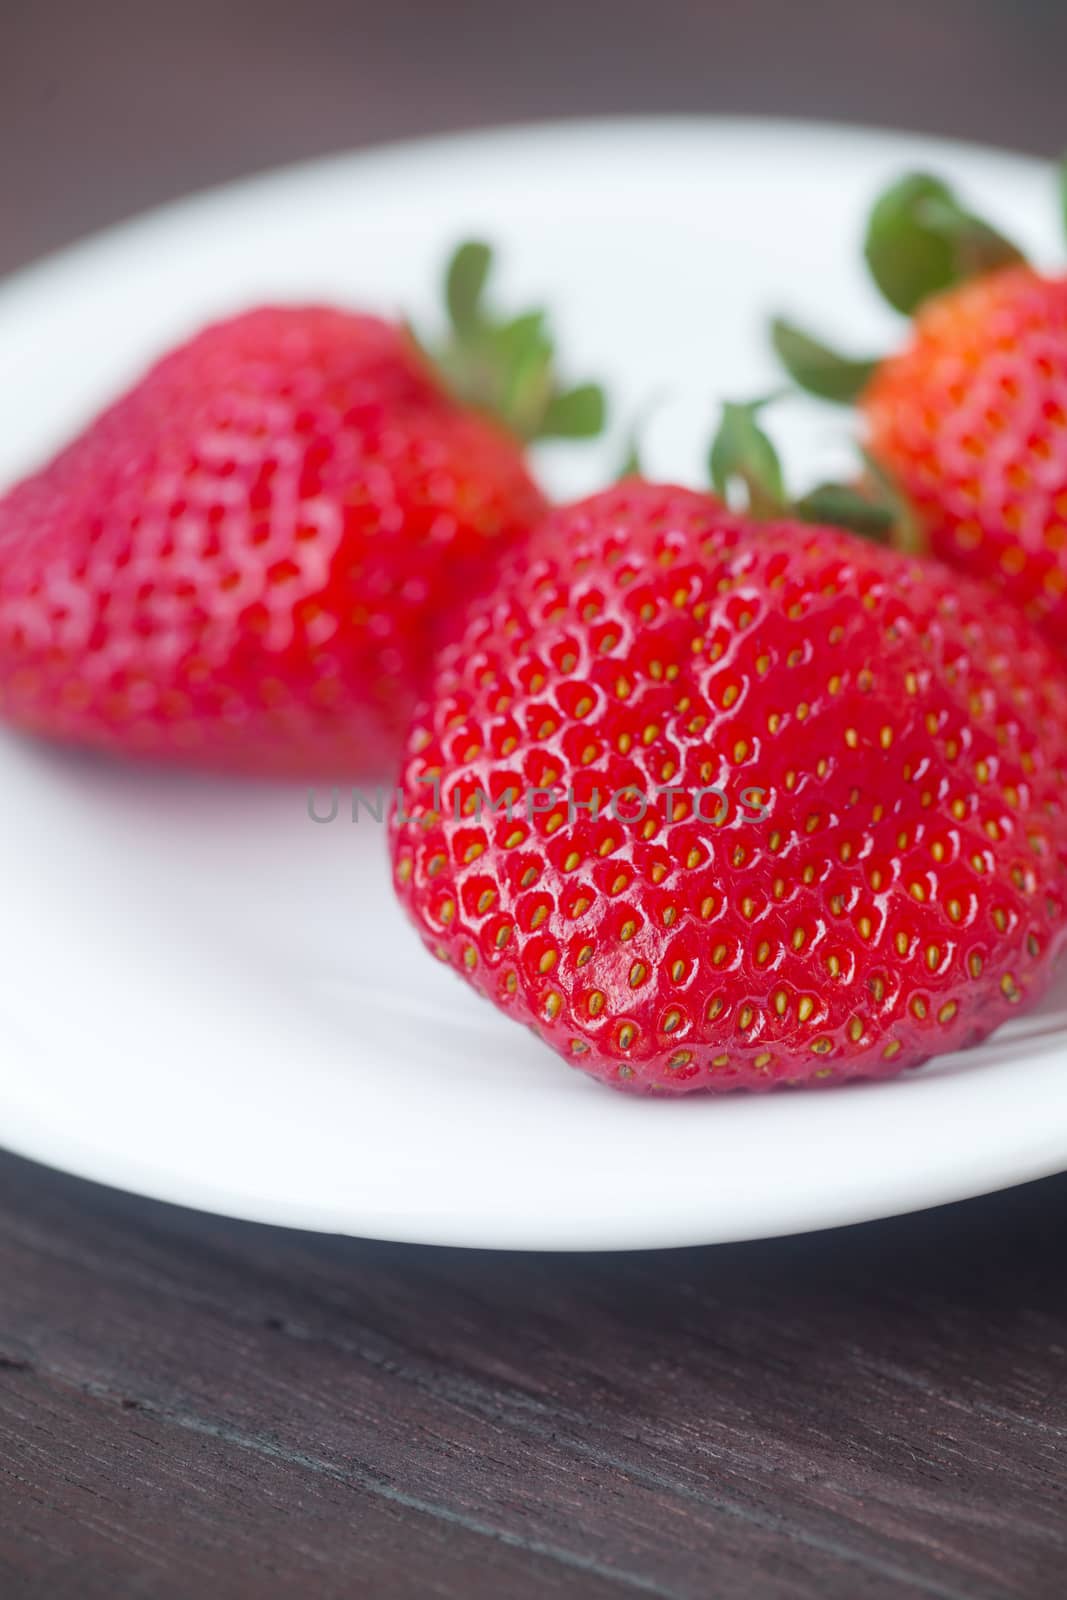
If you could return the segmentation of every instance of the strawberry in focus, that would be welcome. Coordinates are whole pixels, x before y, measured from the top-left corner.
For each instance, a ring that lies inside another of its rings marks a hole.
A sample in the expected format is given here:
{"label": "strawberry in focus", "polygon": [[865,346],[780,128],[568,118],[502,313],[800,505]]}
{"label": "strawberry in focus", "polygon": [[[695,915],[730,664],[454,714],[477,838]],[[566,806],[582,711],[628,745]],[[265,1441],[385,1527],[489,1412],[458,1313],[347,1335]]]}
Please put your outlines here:
{"label": "strawberry in focus", "polygon": [[901,350],[877,362],[845,360],[784,322],[774,325],[777,350],[797,382],[826,399],[856,402],[864,419],[867,450],[876,473],[888,479],[905,515],[894,517],[896,534],[966,573],[992,581],[1042,627],[1053,644],[1067,656],[1067,277],[1045,277],[1026,264],[1013,244],[963,207],[943,182],[914,174],[893,185],[876,204],[867,231],[866,255],[876,282],[893,307],[914,318],[909,338]]}
{"label": "strawberry in focus", "polygon": [[[219,768],[294,775],[355,774],[391,769],[429,658],[458,602],[485,581],[496,554],[542,514],[546,505],[525,464],[522,439],[543,432],[595,432],[599,395],[588,389],[562,395],[555,387],[542,320],[528,320],[527,336],[508,345],[482,302],[489,253],[473,244],[456,254],[447,284],[454,333],[445,353],[454,372],[471,348],[481,353],[474,379],[495,384],[494,394],[450,388],[404,327],[324,307],[265,307],[210,327],[169,355],[56,458],[0,499],[0,716],[23,729],[98,749]],[[533,355],[538,388],[510,381]],[[510,404],[502,423],[481,402],[500,398]]]}
{"label": "strawberry in focus", "polygon": [[954,574],[833,530],[788,520],[757,526],[709,496],[634,480],[550,516],[504,565],[497,584],[442,652],[410,735],[392,841],[396,891],[429,949],[573,1064],[615,1087],[676,1094],[882,1077],[982,1038],[1041,990],[1064,939],[1067,865],[1067,677],[1017,610]]}

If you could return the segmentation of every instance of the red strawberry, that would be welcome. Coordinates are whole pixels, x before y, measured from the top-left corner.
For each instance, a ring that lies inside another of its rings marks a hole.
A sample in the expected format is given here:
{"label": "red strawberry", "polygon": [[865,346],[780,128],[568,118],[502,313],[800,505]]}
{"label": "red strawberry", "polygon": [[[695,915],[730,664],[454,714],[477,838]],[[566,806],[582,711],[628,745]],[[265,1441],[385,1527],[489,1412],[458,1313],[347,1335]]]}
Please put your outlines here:
{"label": "red strawberry", "polygon": [[890,471],[905,494],[934,554],[964,570],[993,579],[1067,652],[1067,279],[1046,279],[1023,267],[999,271],[929,302],[917,315],[911,343],[898,355],[883,362],[861,399],[871,454]]}
{"label": "red strawberry", "polygon": [[[370,317],[317,307],[263,308],[211,327],[166,358],[59,456],[0,500],[0,716],[25,729],[112,751],[250,771],[308,774],[378,770],[394,761],[429,656],[456,603],[484,578],[490,558],[543,512],[546,503],[528,474],[517,434],[452,396],[404,329]],[[471,352],[479,356],[472,399],[489,399],[485,384],[504,385],[518,357],[480,305],[488,259],[484,247],[471,246],[457,256],[448,284],[456,328],[445,358],[457,378]],[[536,357],[539,402],[507,416],[530,436],[546,427],[575,432],[596,422],[596,394],[555,392],[542,325],[533,320],[516,349]],[[523,400],[521,387],[511,383],[506,398]]]}
{"label": "red strawberry", "polygon": [[783,323],[776,326],[777,349],[799,382],[830,399],[859,399],[870,456],[891,478],[907,503],[910,538],[961,570],[992,580],[1044,628],[1053,643],[1067,654],[1067,278],[1044,278],[1025,265],[1015,248],[959,206],[946,186],[928,177],[911,177],[894,186],[877,204],[868,230],[867,255],[879,285],[896,307],[916,317],[903,350],[880,362],[846,362]]}
{"label": "red strawberry", "polygon": [[551,515],[509,560],[490,596],[468,611],[462,633],[442,653],[410,737],[392,838],[396,889],[429,949],[574,1064],[620,1088],[671,1093],[885,1076],[980,1039],[1042,989],[1065,935],[1067,840],[1067,677],[1015,609],[946,571],[828,529],[784,521],[758,528],[705,495],[633,481]]}

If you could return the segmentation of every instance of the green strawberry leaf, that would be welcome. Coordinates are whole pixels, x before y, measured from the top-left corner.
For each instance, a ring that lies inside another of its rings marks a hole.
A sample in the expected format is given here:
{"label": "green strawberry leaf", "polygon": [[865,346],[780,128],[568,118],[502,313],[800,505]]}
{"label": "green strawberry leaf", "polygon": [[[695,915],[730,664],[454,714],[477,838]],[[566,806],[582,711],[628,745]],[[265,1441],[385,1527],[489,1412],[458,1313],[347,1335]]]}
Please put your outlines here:
{"label": "green strawberry leaf", "polygon": [[459,334],[470,332],[479,325],[481,304],[492,263],[492,250],[485,242],[468,240],[456,249],[446,269],[445,296],[448,313],[454,330]]}
{"label": "green strawberry leaf", "polygon": [[966,280],[1025,259],[1016,247],[987,222],[963,208],[948,185],[932,175],[911,172],[890,186],[877,200],[869,218],[864,249],[868,265],[881,292],[894,308],[910,316],[925,299]]}
{"label": "green strawberry leaf", "polygon": [[551,359],[551,341],[547,330],[545,313],[539,309],[518,315],[509,321],[496,324],[489,323],[481,330],[483,338],[496,345],[505,361],[524,362],[537,355]]}
{"label": "green strawberry leaf", "polygon": [[644,477],[645,473],[640,451],[640,444],[636,430],[632,430],[627,439],[623,456],[616,475],[616,481],[620,482],[632,477]]}
{"label": "green strawberry leaf", "polygon": [[447,387],[464,403],[493,416],[524,442],[546,437],[576,439],[593,437],[603,431],[607,406],[603,390],[593,383],[569,386],[560,382],[555,365],[555,352],[545,313],[538,309],[502,319],[486,306],[486,292],[492,268],[492,250],[481,241],[467,241],[457,248],[447,266],[444,290],[451,333],[440,345],[430,348],[430,355]]}
{"label": "green strawberry leaf", "polygon": [[926,542],[915,512],[899,484],[881,462],[862,446],[860,452],[871,483],[872,497],[887,509],[891,518],[892,544],[899,550],[911,553],[925,553]]}
{"label": "green strawberry leaf", "polygon": [[779,359],[789,375],[800,388],[822,399],[844,404],[854,402],[872,378],[879,363],[876,359],[865,360],[849,358],[841,355],[783,319],[777,318],[771,324],[772,343]]}
{"label": "green strawberry leaf", "polygon": [[794,503],[792,509],[803,521],[841,527],[878,543],[888,543],[896,518],[894,509],[879,498],[865,493],[851,485],[829,482],[818,485]]}
{"label": "green strawberry leaf", "polygon": [[541,420],[540,436],[568,439],[582,439],[595,437],[603,431],[606,419],[606,401],[604,391],[600,385],[588,383],[552,395]]}
{"label": "green strawberry leaf", "polygon": [[710,452],[709,465],[713,487],[726,503],[762,520],[791,516],[808,523],[839,527],[867,539],[909,553],[923,553],[927,545],[918,518],[898,484],[875,457],[860,448],[866,476],[858,483],[823,482],[795,501],[787,494],[780,459],[769,436],[759,423],[760,412],[777,397],[772,395],[746,404],[726,403]]}
{"label": "green strawberry leaf", "polygon": [[725,502],[734,504],[738,489],[743,494],[747,510],[755,517],[773,517],[782,514],[786,508],[786,495],[781,464],[775,447],[757,421],[760,410],[770,402],[766,398],[745,404],[727,403],[723,406],[722,421],[711,446],[709,465],[713,486]]}
{"label": "green strawberry leaf", "polygon": [[531,316],[508,326],[496,337],[490,336],[488,340],[490,359],[495,355],[499,363],[495,372],[499,387],[494,406],[499,415],[506,418],[513,431],[523,438],[541,436],[541,422],[552,399],[552,350],[542,331],[542,318]]}

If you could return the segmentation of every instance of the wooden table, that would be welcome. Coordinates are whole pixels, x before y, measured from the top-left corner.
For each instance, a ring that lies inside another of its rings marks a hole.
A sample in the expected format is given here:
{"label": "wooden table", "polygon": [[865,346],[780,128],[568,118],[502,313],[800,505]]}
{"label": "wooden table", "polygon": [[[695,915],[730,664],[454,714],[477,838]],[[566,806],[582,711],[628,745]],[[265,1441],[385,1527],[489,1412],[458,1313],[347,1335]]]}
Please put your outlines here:
{"label": "wooden table", "polygon": [[[918,1217],[804,1238],[702,1251],[590,1257],[484,1255],[336,1240],[233,1223],[143,1202],[0,1156],[0,1594],[7,1600],[265,1600],[293,1596],[512,1600],[650,1595],[678,1600],[1058,1600],[1067,1590],[1067,1251],[1067,1177]],[[400,134],[539,115],[631,110],[745,110],[853,118],[973,136],[1053,154],[1067,138],[1062,88],[1067,12],[1053,3],[856,5],[853,0],[664,1],[583,7],[579,0],[385,0],[362,6],[324,0],[68,6],[7,0],[0,11],[0,268],[10,268],[88,228],[185,189],[286,159]]]}
{"label": "wooden table", "polygon": [[1067,1568],[1064,1469],[1067,1440],[1067,1283],[1063,1250],[1067,1178],[897,1222],[752,1245],[617,1256],[520,1256],[379,1245],[243,1225],[144,1202],[0,1157],[0,1594],[54,1600],[397,1596],[692,1600],[1006,1600],[1061,1600]]}

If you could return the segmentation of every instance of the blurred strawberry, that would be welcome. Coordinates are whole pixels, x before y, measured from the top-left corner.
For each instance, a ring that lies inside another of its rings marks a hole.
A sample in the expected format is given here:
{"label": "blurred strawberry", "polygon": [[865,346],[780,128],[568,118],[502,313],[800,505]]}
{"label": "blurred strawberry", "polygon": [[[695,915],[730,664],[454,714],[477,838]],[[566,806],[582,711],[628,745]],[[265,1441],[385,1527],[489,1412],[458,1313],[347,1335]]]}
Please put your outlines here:
{"label": "blurred strawberry", "polygon": [[828,400],[857,401],[865,419],[867,448],[876,473],[866,487],[875,500],[888,478],[905,510],[896,531],[955,567],[998,584],[1067,653],[1067,277],[1044,277],[1025,264],[1017,249],[981,219],[966,211],[943,182],[915,174],[894,185],[873,208],[865,250],[875,281],[895,308],[915,318],[903,350],[880,361],[848,361],[783,321],[774,326],[775,347],[789,371],[802,386]]}
{"label": "blurred strawberry", "polygon": [[110,751],[246,771],[313,775],[390,769],[428,660],[458,602],[485,581],[496,554],[540,516],[546,504],[524,465],[523,441],[549,433],[576,436],[597,431],[602,408],[599,390],[559,391],[541,315],[498,321],[483,306],[490,252],[474,243],[456,253],[446,279],[452,332],[436,368],[405,329],[374,318],[322,307],[264,307],[210,327],[165,358],[55,459],[0,500],[0,716],[23,729]]}

